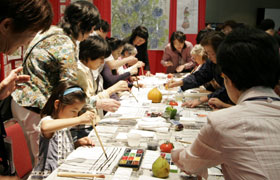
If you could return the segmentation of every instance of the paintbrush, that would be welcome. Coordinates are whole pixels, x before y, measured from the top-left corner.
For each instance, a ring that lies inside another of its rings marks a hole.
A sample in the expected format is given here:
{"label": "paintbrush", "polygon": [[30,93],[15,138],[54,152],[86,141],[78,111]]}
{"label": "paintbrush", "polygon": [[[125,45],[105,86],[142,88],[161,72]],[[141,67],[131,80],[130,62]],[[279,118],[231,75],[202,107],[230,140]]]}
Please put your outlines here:
{"label": "paintbrush", "polygon": [[139,102],[135,95],[131,92],[133,91],[130,91],[130,93],[135,99],[137,103]]}
{"label": "paintbrush", "polygon": [[101,174],[96,174],[80,173],[64,172],[59,172],[58,171],[57,176],[62,177],[92,177],[101,178],[105,178],[105,175]]}
{"label": "paintbrush", "polygon": [[[108,157],[104,148],[101,140],[99,136],[95,126],[94,121],[92,121],[92,125],[94,130],[99,142],[102,149],[106,158],[107,160],[108,158]],[[97,114],[96,116],[96,122],[99,122],[100,120],[100,118]]]}

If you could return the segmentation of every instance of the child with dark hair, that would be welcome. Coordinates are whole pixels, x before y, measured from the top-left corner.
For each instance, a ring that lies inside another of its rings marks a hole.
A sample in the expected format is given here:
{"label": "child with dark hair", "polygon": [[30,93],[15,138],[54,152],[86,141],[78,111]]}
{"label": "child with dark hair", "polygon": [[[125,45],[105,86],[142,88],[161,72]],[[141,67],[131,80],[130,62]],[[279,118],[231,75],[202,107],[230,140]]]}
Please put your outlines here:
{"label": "child with dark hair", "polygon": [[96,116],[92,111],[88,111],[78,117],[79,113],[86,103],[86,94],[80,86],[73,85],[63,82],[58,85],[54,90],[52,94],[44,107],[41,112],[41,120],[39,126],[41,130],[40,136],[39,149],[39,162],[33,170],[31,174],[28,179],[32,180],[35,179],[43,179],[47,177],[54,170],[61,164],[62,164],[68,155],[73,151],[75,147],[87,145],[88,146],[94,146],[92,140],[87,137],[82,138],[76,141],[74,145],[69,128],[70,127],[82,124],[89,124],[93,122],[95,125],[95,120]]}
{"label": "child with dark hair", "polygon": [[[121,80],[127,80],[130,76],[138,73],[138,71],[137,67],[133,69],[129,72],[126,72],[122,74],[117,74],[117,72],[115,70],[114,73],[106,63],[103,70],[101,73],[102,76],[104,80],[104,88],[106,89],[115,84],[119,82],[125,82],[127,85],[127,82]],[[112,55],[115,61],[118,63],[118,61],[123,61],[118,59],[120,56],[124,46],[124,41],[120,40],[116,38],[108,38],[107,41],[110,47]]]}
{"label": "child with dark hair", "polygon": [[78,69],[77,74],[78,84],[83,88],[90,99],[90,105],[91,105],[98,109],[99,114],[102,118],[103,114],[103,110],[113,112],[119,108],[120,104],[119,102],[112,99],[110,99],[110,95],[118,91],[127,90],[124,84],[118,84],[109,88],[105,90],[99,91],[98,83],[92,71],[97,69],[104,64],[104,59],[109,56],[111,52],[107,43],[101,36],[91,36],[80,43],[79,57],[80,61],[78,61]]}
{"label": "child with dark hair", "polygon": [[210,113],[207,118],[207,123],[200,131],[196,139],[188,149],[183,149],[173,150],[171,155],[174,163],[186,173],[200,175],[207,179],[208,174],[207,168],[214,167],[221,164],[223,174],[225,179],[250,179],[259,180],[268,179],[275,180],[279,179],[280,175],[280,97],[272,90],[278,82],[280,71],[279,46],[275,40],[269,35],[262,31],[252,28],[246,27],[236,29],[228,35],[219,47],[217,54],[217,64],[221,69],[226,89],[230,98],[236,105],[232,107]]}
{"label": "child with dark hair", "polygon": [[186,41],[186,37],[184,33],[180,31],[175,31],[177,32],[173,32],[170,39],[170,43],[166,46],[164,52],[161,62],[162,65],[167,68],[166,73],[186,72],[190,72],[195,66],[196,64],[192,57],[190,53],[193,47],[192,43],[188,41]]}
{"label": "child with dark hair", "polygon": [[110,26],[108,22],[102,19],[101,19],[99,23],[94,27],[94,34],[91,35],[96,35],[96,34],[100,36],[104,39],[105,39],[107,35],[110,30]]}

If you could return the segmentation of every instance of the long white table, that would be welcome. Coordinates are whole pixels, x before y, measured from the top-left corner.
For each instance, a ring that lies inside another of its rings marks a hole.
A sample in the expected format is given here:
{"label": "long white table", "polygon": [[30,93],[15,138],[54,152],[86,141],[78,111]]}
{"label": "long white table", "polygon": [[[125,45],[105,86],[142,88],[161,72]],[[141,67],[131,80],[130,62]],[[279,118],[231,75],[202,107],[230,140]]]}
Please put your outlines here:
{"label": "long white table", "polygon": [[[113,113],[107,113],[104,119],[97,125],[97,130],[105,148],[107,153],[112,157],[107,163],[104,164],[100,161],[106,161],[105,157],[101,157],[102,152],[101,147],[93,130],[88,136],[93,139],[97,146],[93,148],[84,148],[84,147],[77,149],[68,156],[69,161],[62,165],[59,169],[55,171],[47,178],[48,180],[61,179],[76,179],[74,178],[57,177],[57,171],[70,170],[74,167],[77,172],[88,169],[93,171],[92,173],[97,173],[105,174],[106,178],[104,179],[118,179],[116,175],[114,178],[114,172],[119,169],[117,165],[125,148],[128,147],[126,136],[130,131],[143,135],[137,148],[145,150],[144,157],[144,161],[142,161],[141,168],[137,171],[132,171],[129,179],[134,180],[143,179],[148,180],[153,178],[152,173],[149,167],[149,157],[145,158],[145,154],[153,154],[153,152],[146,150],[149,142],[157,142],[159,145],[167,140],[172,142],[176,148],[186,148],[191,145],[184,142],[193,142],[202,126],[206,123],[206,115],[210,112],[210,108],[206,106],[202,106],[198,108],[191,109],[187,108],[181,108],[180,106],[182,102],[178,101],[179,104],[177,113],[182,116],[181,121],[184,125],[183,131],[175,131],[174,127],[172,124],[167,131],[163,128],[159,129],[156,131],[147,131],[142,129],[139,126],[141,119],[150,120],[146,112],[152,112],[157,113],[164,112],[165,109],[169,100],[182,99],[182,97],[178,96],[177,89],[165,90],[162,84],[166,82],[166,78],[158,76],[148,78],[143,76],[139,83],[144,83],[147,87],[138,89],[133,87],[132,91],[133,95],[129,93],[122,94],[121,99],[121,106],[117,112]],[[162,103],[147,103],[147,94],[152,87],[158,87],[163,94],[163,98]],[[218,175],[222,172],[217,168],[211,168],[209,171],[209,179],[223,179],[223,176],[215,176],[216,172]],[[202,93],[197,93],[197,90],[191,90],[183,94],[185,99],[193,98],[206,94]],[[184,173],[177,172],[179,173],[170,173],[168,179],[183,179],[190,178]],[[159,146],[156,153],[160,154]],[[69,163],[76,163],[72,167]],[[132,96],[134,95],[137,99],[137,100]],[[118,172],[124,169],[120,169]],[[101,165],[96,164],[101,163]],[[120,179],[125,179],[124,177]]]}

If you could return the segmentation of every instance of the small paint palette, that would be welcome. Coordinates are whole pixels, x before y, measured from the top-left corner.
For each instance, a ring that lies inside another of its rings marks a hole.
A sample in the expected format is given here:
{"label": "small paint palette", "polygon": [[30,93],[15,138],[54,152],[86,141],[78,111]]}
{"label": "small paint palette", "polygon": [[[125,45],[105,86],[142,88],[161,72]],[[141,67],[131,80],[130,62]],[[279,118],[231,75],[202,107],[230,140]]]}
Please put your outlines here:
{"label": "small paint palette", "polygon": [[118,165],[122,167],[128,167],[136,169],[139,169],[140,166],[144,155],[144,150],[142,149],[133,149],[127,148],[124,152],[124,153]]}
{"label": "small paint palette", "polygon": [[170,166],[170,172],[177,173],[178,172],[178,168],[173,162],[171,157],[171,153],[165,153],[161,152],[161,156],[167,160]]}

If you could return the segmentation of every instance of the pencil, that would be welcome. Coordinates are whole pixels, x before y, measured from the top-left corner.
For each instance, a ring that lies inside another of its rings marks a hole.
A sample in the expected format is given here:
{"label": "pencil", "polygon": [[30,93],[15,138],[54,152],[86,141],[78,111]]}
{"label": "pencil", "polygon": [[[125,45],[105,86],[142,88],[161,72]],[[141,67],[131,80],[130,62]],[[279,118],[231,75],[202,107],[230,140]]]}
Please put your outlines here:
{"label": "pencil", "polygon": [[[96,129],[94,122],[92,120],[92,125],[94,130],[99,142],[102,149],[106,158],[107,160],[108,158],[108,157],[104,148],[101,140]],[[97,114],[96,120],[97,119],[100,118]]]}
{"label": "pencil", "polygon": [[64,172],[59,172],[58,171],[57,176],[62,177],[92,177],[101,178],[105,178],[105,175],[101,174],[96,174],[80,173]]}

